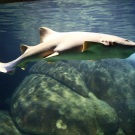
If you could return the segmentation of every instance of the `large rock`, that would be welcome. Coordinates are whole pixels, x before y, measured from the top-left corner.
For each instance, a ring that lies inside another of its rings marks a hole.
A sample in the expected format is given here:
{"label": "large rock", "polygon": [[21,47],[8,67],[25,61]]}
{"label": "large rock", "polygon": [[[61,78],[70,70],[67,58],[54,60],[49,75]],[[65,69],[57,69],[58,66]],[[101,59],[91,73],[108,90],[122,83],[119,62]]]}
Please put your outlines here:
{"label": "large rock", "polygon": [[110,60],[102,60],[91,63],[84,61],[80,63],[74,62],[75,61],[70,61],[70,65],[77,68],[78,71],[81,72],[85,79],[84,79],[89,90],[95,94],[99,99],[106,102],[114,108],[118,114],[120,126],[127,135],[133,135],[135,132],[135,82],[135,63],[134,59],[123,60],[121,59],[112,59]]}
{"label": "large rock", "polygon": [[14,124],[11,117],[8,112],[4,111],[0,111],[0,135],[21,135],[21,134],[17,129]]}
{"label": "large rock", "polygon": [[[38,135],[42,134],[61,135],[102,135],[100,134],[109,135],[114,135],[117,131],[119,126],[118,122],[118,118],[116,113],[114,109],[107,103],[103,101],[98,99],[92,92],[93,91],[89,85],[90,81],[90,75],[91,77],[90,71],[94,68],[95,62],[85,61],[69,61],[71,62],[66,61],[62,62],[62,61],[54,63],[48,63],[44,61],[41,61],[34,65],[29,74],[20,85],[14,94],[12,100],[12,104],[11,109],[13,118],[16,123],[20,129],[28,133],[33,133]],[[84,66],[79,71],[80,65]],[[118,131],[121,133],[121,130]]]}
{"label": "large rock", "polygon": [[102,60],[94,62],[92,61],[62,61],[54,63],[48,63],[44,61],[40,61],[31,68],[30,73],[24,80],[20,85],[14,94],[12,100],[12,104],[11,109],[13,118],[19,128],[27,133],[33,133],[38,135],[42,134],[61,135],[102,135],[100,134],[109,135],[133,135],[135,131],[134,127],[135,125],[135,99],[134,101],[135,93],[135,64],[133,60],[112,59],[108,60]]}

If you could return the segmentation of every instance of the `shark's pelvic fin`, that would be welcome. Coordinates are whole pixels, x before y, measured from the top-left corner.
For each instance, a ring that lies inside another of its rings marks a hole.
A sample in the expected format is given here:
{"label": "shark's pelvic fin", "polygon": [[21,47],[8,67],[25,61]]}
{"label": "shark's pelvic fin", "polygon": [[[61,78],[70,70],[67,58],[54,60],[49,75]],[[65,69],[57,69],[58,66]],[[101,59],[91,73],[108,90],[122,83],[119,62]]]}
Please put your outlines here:
{"label": "shark's pelvic fin", "polygon": [[30,48],[30,46],[22,44],[21,43],[20,50],[22,54],[26,52],[25,51],[29,48]]}
{"label": "shark's pelvic fin", "polygon": [[44,38],[45,38],[52,34],[56,33],[56,31],[54,31],[46,27],[41,27],[39,28],[40,36],[40,42],[42,43]]}
{"label": "shark's pelvic fin", "polygon": [[27,63],[24,64],[20,66],[22,70],[25,70],[27,66]]}
{"label": "shark's pelvic fin", "polygon": [[48,58],[59,55],[59,52],[54,52],[54,53],[44,58]]}

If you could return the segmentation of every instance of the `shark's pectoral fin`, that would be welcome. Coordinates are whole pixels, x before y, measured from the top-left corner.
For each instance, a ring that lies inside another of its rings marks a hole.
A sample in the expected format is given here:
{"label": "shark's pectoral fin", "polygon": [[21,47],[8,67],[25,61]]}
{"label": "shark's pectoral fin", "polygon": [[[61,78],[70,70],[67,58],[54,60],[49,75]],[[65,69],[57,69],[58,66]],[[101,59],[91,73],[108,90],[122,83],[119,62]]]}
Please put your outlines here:
{"label": "shark's pectoral fin", "polygon": [[91,43],[89,41],[85,41],[81,47],[82,47],[81,50],[81,52],[83,52],[89,49]]}
{"label": "shark's pectoral fin", "polygon": [[100,46],[98,47],[102,46],[100,47],[105,46],[109,46],[110,44],[111,43],[103,42],[97,42],[85,41],[82,46],[81,51],[82,52],[86,51],[90,49],[91,50],[90,48],[93,48],[94,45],[94,47],[97,46],[95,47]]}
{"label": "shark's pectoral fin", "polygon": [[22,44],[21,43],[20,50],[22,54],[26,52],[25,51],[29,48],[30,48],[30,46]]}
{"label": "shark's pectoral fin", "polygon": [[55,52],[53,53],[50,55],[49,55],[46,57],[44,58],[48,58],[53,57],[59,55],[59,52]]}
{"label": "shark's pectoral fin", "polygon": [[101,43],[93,42],[89,41],[85,41],[81,47],[81,52],[87,51],[89,48],[96,44],[103,44]]}

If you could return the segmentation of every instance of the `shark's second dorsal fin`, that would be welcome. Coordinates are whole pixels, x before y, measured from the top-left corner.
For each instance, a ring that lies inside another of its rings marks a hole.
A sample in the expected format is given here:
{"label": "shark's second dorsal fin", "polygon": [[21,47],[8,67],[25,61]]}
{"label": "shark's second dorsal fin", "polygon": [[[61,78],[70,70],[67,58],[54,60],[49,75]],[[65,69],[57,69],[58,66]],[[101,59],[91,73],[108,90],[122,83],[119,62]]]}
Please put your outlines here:
{"label": "shark's second dorsal fin", "polygon": [[20,50],[22,54],[26,52],[25,51],[29,48],[31,47],[23,44],[21,44],[20,49]]}
{"label": "shark's second dorsal fin", "polygon": [[40,41],[41,43],[45,40],[43,39],[54,33],[56,32],[54,31],[53,30],[46,27],[41,27],[39,28],[40,36]]}

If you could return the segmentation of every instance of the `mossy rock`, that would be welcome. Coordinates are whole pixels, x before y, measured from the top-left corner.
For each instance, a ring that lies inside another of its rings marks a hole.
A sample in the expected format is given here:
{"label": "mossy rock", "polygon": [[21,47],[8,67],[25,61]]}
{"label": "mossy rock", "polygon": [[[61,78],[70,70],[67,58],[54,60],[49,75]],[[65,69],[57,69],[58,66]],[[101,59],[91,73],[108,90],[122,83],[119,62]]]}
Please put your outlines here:
{"label": "mossy rock", "polygon": [[[43,134],[46,135],[103,135],[101,134],[108,135],[112,135],[116,133],[118,129],[118,118],[116,113],[114,109],[107,103],[99,99],[91,92],[92,90],[88,88],[86,81],[86,76],[75,67],[72,65],[72,62],[62,61],[54,63],[48,63],[45,61],[40,61],[31,68],[30,73],[23,81],[17,89],[14,94],[12,98],[11,112],[14,120],[19,128],[23,131],[27,133],[31,133],[39,135]],[[78,67],[85,61],[74,61],[73,63],[75,64],[79,63]],[[91,63],[93,66],[94,62],[86,61],[86,65]],[[90,68],[87,67],[88,70],[92,70]]]}
{"label": "mossy rock", "polygon": [[97,61],[89,63],[85,61],[81,61],[81,63],[72,61],[68,62],[69,61],[65,61],[67,64],[67,62],[74,67],[76,67],[78,71],[82,73],[82,77],[83,76],[86,83],[87,87],[91,92],[95,94],[95,96],[99,98],[100,100],[104,101],[113,107],[116,111],[118,115],[119,119],[119,124],[122,129],[126,134],[133,135],[135,132],[135,97],[135,69],[135,60],[133,59],[106,59],[104,60]]}
{"label": "mossy rock", "polygon": [[0,135],[21,135],[21,134],[18,130],[14,124],[14,122],[13,122],[11,117],[9,113],[5,111],[0,111]]}

